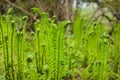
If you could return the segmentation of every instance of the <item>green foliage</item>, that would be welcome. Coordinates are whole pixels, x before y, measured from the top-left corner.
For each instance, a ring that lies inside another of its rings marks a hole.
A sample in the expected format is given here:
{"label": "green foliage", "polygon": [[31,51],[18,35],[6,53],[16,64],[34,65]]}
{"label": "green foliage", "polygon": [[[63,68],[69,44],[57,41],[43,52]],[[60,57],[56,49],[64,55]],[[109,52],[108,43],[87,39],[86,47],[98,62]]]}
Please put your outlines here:
{"label": "green foliage", "polygon": [[[117,34],[120,34],[118,33],[119,31],[119,27],[116,27],[114,35],[115,42],[116,42],[118,43],[113,43],[115,44],[113,46],[110,40],[111,40],[111,35],[110,37],[108,33],[105,29],[104,26],[99,23],[95,22],[91,23],[93,24],[88,24],[88,26],[85,26],[83,22],[86,20],[84,20],[79,17],[78,18],[75,22],[74,29],[75,41],[77,46],[82,46],[80,47],[76,47],[76,49],[80,50],[84,55],[84,57],[83,64],[82,64],[85,69],[83,69],[83,71],[79,74],[82,76],[83,80],[89,80],[87,79],[98,80],[107,80],[111,78],[107,77],[111,75],[109,75],[109,71],[116,72],[114,73],[119,74],[118,69],[119,64],[118,63],[119,59],[118,55],[119,57],[119,51],[118,53],[119,47],[119,42],[118,42],[119,38]],[[112,64],[111,66],[112,61],[113,61],[115,67],[110,67],[114,65]],[[115,50],[114,51],[116,52],[110,52],[114,49],[112,47],[114,47]],[[114,57],[114,60],[110,60],[112,59],[110,58]],[[117,79],[118,79],[118,77],[114,78]],[[83,25],[79,25],[81,24],[83,23]],[[114,68],[111,70],[109,69]],[[112,53],[113,55],[110,54]],[[81,21],[82,19],[82,23]],[[115,47],[116,46],[118,47]]]}
{"label": "green foliage", "polygon": [[[2,73],[0,73],[0,79],[5,80],[3,79],[10,80],[82,80],[80,79],[87,80],[109,80],[113,79],[114,80],[118,80],[120,79],[119,74],[119,70],[120,66],[119,62],[120,58],[119,52],[120,48],[119,39],[120,29],[119,25],[114,25],[115,31],[114,29],[114,34],[111,36],[109,34],[105,29],[104,25],[98,22],[86,23],[87,22],[87,18],[83,18],[79,16],[77,18],[74,23],[74,25],[71,25],[71,21],[64,21],[56,23],[55,22],[56,17],[49,18],[47,13],[43,12],[42,12],[37,8],[33,8],[32,11],[40,16],[40,18],[36,20],[34,24],[35,32],[27,32],[26,29],[28,18],[27,16],[20,18],[16,16],[11,12],[12,10],[7,14],[2,16],[0,16],[0,49],[1,53],[0,57],[2,57],[3,62],[0,62],[5,66],[0,66],[0,70],[2,67]],[[69,32],[67,34],[66,30],[68,26],[72,26],[73,26],[74,32],[73,34]],[[114,44],[111,43],[111,38],[113,36],[114,40]],[[18,29],[22,27],[20,26],[24,27],[20,30]]]}

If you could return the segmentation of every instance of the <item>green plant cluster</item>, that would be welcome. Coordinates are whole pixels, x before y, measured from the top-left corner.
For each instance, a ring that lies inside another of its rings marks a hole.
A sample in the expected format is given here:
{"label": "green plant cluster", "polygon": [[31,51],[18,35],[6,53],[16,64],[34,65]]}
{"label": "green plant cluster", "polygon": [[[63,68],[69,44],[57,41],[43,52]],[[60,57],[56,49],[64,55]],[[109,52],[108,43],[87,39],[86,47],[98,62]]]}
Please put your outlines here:
{"label": "green plant cluster", "polygon": [[78,16],[78,17],[74,23],[74,33],[75,47],[76,51],[79,50],[84,56],[82,65],[83,67],[82,71],[79,73],[81,76],[83,80],[114,80],[118,80],[120,79],[119,75],[120,73],[119,71],[120,67],[119,62],[120,58],[119,52],[120,48],[119,45],[119,40],[120,36],[119,35],[120,30],[119,21],[118,23],[114,22],[114,27],[113,34],[111,35],[109,35],[109,30],[107,30],[105,25],[99,22],[93,22],[89,23],[88,20],[84,19],[85,18],[80,18],[80,16]]}
{"label": "green plant cluster", "polygon": [[[70,21],[66,21],[60,22],[56,24],[55,21],[55,16],[52,17],[54,18],[49,18],[47,13],[42,12],[37,8],[33,8],[32,11],[33,13],[38,14],[41,18],[37,20],[34,24],[35,32],[31,32],[29,36],[31,37],[31,41],[30,43],[26,41],[27,34],[26,30],[28,18],[29,17],[25,16],[22,18],[17,17],[13,14],[13,10],[11,9],[10,9],[7,14],[8,15],[0,16],[0,24],[1,44],[2,48],[1,46],[3,60],[4,66],[4,75],[6,80],[60,80],[64,77],[62,76],[66,76],[67,68],[65,64],[67,64],[65,57],[64,50],[64,34],[67,27],[70,23]],[[32,53],[30,53],[28,55],[28,51]],[[22,30],[19,29],[22,27]],[[31,48],[33,49],[28,49]]]}
{"label": "green plant cluster", "polygon": [[[119,42],[120,38],[119,33],[120,35],[120,26],[115,23],[114,28],[113,35],[111,36],[109,35],[109,31],[105,29],[105,25],[98,22],[93,22],[89,23],[87,19],[88,18],[83,18],[79,15],[76,20],[72,23],[69,21],[64,21],[56,23],[55,24],[56,17],[49,18],[48,14],[44,12],[42,12],[37,8],[32,8],[32,12],[37,15],[41,17],[34,22],[34,27],[35,31],[29,32],[26,31],[28,19],[27,15],[21,18],[14,15],[13,9],[9,10],[6,15],[0,15],[0,66],[0,80],[119,80],[120,68],[119,62],[120,58],[119,49],[120,51],[120,46]],[[69,28],[67,27],[73,27],[73,33],[65,31]]]}

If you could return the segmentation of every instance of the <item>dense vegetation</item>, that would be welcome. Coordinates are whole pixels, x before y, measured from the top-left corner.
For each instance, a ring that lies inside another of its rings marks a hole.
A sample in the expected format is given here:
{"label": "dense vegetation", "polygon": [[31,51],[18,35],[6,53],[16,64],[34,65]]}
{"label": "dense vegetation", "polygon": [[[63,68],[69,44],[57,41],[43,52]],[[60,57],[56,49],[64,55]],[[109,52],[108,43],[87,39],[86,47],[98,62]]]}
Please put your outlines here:
{"label": "dense vegetation", "polygon": [[[112,35],[109,35],[109,31],[110,30],[106,29],[105,25],[99,22],[89,22],[89,20],[85,17],[81,17],[79,14],[74,22],[66,21],[64,21],[56,23],[55,21],[56,17],[49,18],[47,13],[43,12],[42,12],[37,8],[32,8],[32,12],[33,14],[37,14],[41,17],[34,22],[34,27],[35,31],[31,31],[31,32],[26,31],[27,26],[28,18],[27,16],[21,17],[23,18],[18,17],[13,13],[12,9],[9,10],[6,15],[1,15],[0,18],[0,80],[119,80],[120,78],[119,73],[120,75],[120,66],[119,62],[120,58],[120,41],[119,43],[120,38],[119,33],[120,35],[120,28],[119,24],[114,22],[114,30]],[[73,27],[73,33],[68,31],[66,31],[67,27]]]}

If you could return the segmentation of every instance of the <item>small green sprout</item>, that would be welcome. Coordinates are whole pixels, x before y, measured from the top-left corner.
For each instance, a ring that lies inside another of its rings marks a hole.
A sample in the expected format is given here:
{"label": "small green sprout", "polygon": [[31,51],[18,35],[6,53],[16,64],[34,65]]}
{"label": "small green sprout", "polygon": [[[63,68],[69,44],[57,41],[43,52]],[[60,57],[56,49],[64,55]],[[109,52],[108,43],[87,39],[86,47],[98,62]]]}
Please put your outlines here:
{"label": "small green sprout", "polygon": [[30,63],[34,60],[34,56],[32,55],[28,55],[27,60],[28,63]]}

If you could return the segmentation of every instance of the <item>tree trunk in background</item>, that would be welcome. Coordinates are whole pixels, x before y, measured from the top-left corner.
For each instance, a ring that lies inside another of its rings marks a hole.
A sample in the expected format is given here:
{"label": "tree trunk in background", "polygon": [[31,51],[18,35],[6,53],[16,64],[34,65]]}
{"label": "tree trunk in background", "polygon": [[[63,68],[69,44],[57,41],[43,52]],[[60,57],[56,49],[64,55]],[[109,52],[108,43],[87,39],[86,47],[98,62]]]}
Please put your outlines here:
{"label": "tree trunk in background", "polygon": [[66,19],[71,19],[72,14],[72,10],[73,6],[72,7],[73,3],[73,0],[66,0],[65,4],[66,12]]}

